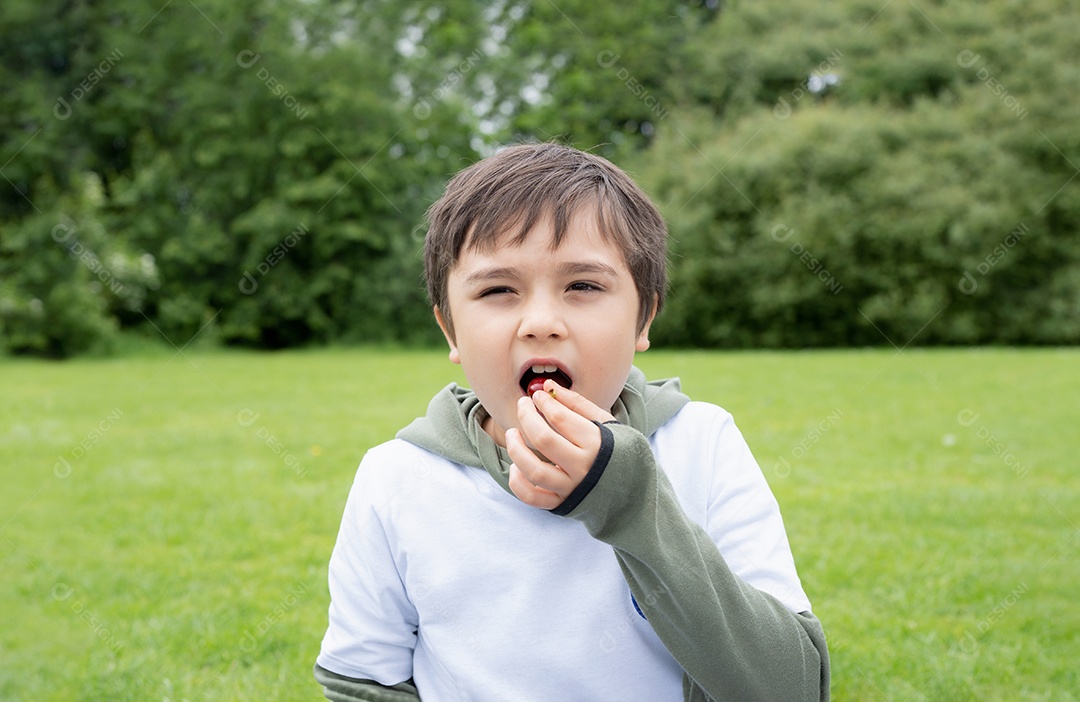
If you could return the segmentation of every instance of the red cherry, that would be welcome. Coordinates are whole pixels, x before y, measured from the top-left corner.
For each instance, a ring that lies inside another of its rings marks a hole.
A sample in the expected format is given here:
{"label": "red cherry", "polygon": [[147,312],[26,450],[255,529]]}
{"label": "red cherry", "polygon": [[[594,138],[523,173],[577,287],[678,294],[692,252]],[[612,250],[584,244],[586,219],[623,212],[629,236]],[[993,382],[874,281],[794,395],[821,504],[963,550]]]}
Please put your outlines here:
{"label": "red cherry", "polygon": [[545,378],[542,377],[538,377],[531,380],[528,385],[528,395],[531,397],[534,393],[543,391]]}

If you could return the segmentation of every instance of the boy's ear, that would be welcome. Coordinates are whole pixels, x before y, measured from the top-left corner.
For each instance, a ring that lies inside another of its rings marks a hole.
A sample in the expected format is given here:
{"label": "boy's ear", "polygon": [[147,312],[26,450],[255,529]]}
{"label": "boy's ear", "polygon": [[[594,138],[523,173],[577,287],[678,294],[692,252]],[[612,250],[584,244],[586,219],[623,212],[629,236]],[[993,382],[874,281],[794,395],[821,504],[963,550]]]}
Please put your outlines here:
{"label": "boy's ear", "polygon": [[635,347],[636,352],[642,352],[647,350],[650,346],[650,342],[648,337],[648,333],[652,323],[658,311],[658,296],[655,296],[651,313],[641,332],[638,335]]}
{"label": "boy's ear", "polygon": [[452,363],[461,364],[460,354],[457,348],[452,334],[438,306],[433,307],[435,317],[440,328],[443,333],[450,348],[449,355],[449,359]]}

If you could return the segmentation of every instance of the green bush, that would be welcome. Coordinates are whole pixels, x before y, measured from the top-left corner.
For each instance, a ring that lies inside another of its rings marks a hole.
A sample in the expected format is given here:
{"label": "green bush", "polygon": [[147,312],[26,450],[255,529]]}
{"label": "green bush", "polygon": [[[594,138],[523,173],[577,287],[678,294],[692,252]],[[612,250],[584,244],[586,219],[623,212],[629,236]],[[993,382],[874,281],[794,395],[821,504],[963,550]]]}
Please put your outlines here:
{"label": "green bush", "polygon": [[117,238],[108,236],[101,210],[104,200],[100,181],[91,173],[81,175],[70,191],[58,196],[53,211],[26,217],[6,231],[0,242],[0,350],[60,357],[89,352],[108,352],[115,341],[120,319],[135,314],[159,281],[152,257],[129,250]]}
{"label": "green bush", "polygon": [[[876,18],[860,4],[765,3],[733,4],[718,22],[700,34],[692,52],[705,80],[687,77],[689,102],[672,113],[673,123],[635,163],[643,183],[664,205],[673,236],[672,299],[656,326],[656,338],[675,344],[738,347],[1005,343],[1070,344],[1079,342],[1080,197],[1075,186],[1080,139],[1063,125],[1080,80],[1062,61],[1050,62],[1047,45],[1076,54],[1066,38],[1080,23],[1052,12],[1053,3],[1036,3],[1019,29],[1009,7],[993,5],[977,16],[967,10],[936,5],[926,17],[914,6],[894,8]],[[1045,47],[1028,53],[1013,52],[1017,34]]]}

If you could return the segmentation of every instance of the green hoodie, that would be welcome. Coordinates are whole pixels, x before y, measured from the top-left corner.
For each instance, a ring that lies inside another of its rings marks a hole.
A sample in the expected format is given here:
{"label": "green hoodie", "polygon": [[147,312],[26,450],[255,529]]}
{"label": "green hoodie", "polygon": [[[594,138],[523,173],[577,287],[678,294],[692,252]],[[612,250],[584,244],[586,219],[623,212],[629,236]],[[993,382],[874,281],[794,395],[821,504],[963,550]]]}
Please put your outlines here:
{"label": "green hoodie", "polygon": [[[602,437],[601,455],[577,490],[553,513],[581,521],[593,537],[611,545],[635,600],[663,643],[683,669],[684,700],[827,700],[829,696],[829,664],[824,632],[811,612],[791,613],[777,599],[750,586],[732,573],[708,534],[685,515],[666,476],[656,464],[647,439],[688,402],[676,378],[648,383],[635,367],[612,411],[618,422],[600,425]],[[508,492],[509,456],[480,427],[487,414],[473,393],[452,383],[434,397],[426,414],[402,430],[397,436],[459,464],[482,467]],[[420,699],[410,681],[389,689],[371,681],[342,677],[315,665],[315,676],[333,702],[393,702]]]}
{"label": "green hoodie", "polygon": [[[485,468],[494,480],[509,493],[513,494],[508,484],[510,460],[505,448],[496,445],[494,441],[481,427],[488,414],[471,390],[450,384],[437,394],[429,404],[426,415],[415,420],[397,434],[397,438],[410,442],[456,463]],[[646,383],[644,373],[633,367],[623,390],[611,411],[616,420],[633,427],[646,436],[650,436],[680,410],[690,399],[680,391],[678,378]]]}

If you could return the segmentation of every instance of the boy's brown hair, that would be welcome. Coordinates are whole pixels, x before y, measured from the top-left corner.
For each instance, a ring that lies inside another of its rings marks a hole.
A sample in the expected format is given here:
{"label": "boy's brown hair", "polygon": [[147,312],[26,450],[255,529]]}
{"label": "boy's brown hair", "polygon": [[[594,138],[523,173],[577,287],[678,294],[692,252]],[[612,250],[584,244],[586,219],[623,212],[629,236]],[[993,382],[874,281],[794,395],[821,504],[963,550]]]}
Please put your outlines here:
{"label": "boy's brown hair", "polygon": [[451,179],[442,197],[427,210],[429,227],[425,240],[425,274],[429,299],[438,308],[453,336],[453,327],[447,296],[447,277],[464,249],[493,250],[507,232],[517,229],[507,244],[519,246],[539,219],[550,217],[554,233],[551,248],[558,248],[574,215],[591,205],[599,232],[621,251],[634,280],[639,298],[638,334],[664,302],[667,282],[666,259],[667,228],[657,208],[625,172],[601,157],[556,143],[513,145],[466,168]]}

